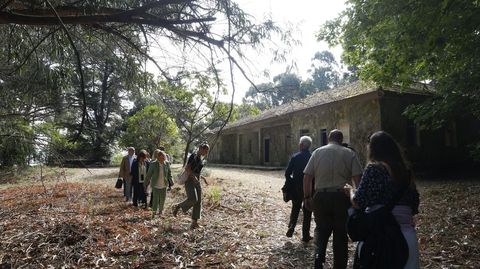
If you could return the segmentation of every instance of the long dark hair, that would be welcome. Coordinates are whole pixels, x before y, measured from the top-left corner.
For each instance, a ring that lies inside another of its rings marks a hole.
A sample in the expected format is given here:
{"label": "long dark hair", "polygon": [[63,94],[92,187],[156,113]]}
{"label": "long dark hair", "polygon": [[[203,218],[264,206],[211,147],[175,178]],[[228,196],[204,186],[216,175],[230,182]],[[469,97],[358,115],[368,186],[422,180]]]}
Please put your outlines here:
{"label": "long dark hair", "polygon": [[411,181],[411,174],[409,169],[403,157],[398,144],[391,135],[383,131],[378,131],[371,135],[369,139],[368,150],[368,158],[370,162],[382,162],[386,163],[390,167],[392,174],[393,179],[400,184],[409,184]]}

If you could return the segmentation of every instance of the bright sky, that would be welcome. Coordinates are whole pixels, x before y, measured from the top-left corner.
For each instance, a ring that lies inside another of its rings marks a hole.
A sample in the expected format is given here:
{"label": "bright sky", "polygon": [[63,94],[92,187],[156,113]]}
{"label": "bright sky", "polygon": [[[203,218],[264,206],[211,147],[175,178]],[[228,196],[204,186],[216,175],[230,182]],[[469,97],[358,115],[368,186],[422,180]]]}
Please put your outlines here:
{"label": "bright sky", "polygon": [[[303,80],[309,76],[307,72],[311,65],[311,60],[316,52],[326,50],[331,51],[340,63],[341,48],[329,48],[327,44],[316,40],[315,34],[323,23],[336,17],[345,7],[343,0],[233,0],[248,14],[256,18],[257,23],[265,20],[270,17],[276,24],[284,29],[288,27],[293,28],[293,38],[302,42],[297,47],[293,47],[288,55],[286,61],[281,63],[272,63],[272,55],[251,50],[243,52],[250,62],[243,66],[248,73],[250,79],[256,84],[272,81],[273,77],[286,71],[289,66],[295,66],[292,72],[297,73]],[[177,50],[165,43],[152,43],[152,56],[161,65],[171,66],[177,64],[177,66],[192,65],[204,70],[206,67],[200,58],[185,54],[178,54]],[[238,69],[234,69],[234,73],[236,89],[234,101],[239,104],[251,84],[246,80]],[[228,64],[225,62],[219,66],[222,70],[221,77],[227,85],[227,89],[232,89]],[[148,63],[147,69],[160,75],[152,63]],[[229,102],[231,98],[231,90],[228,95],[221,98],[222,101]],[[267,70],[269,77],[264,75]]]}
{"label": "bright sky", "polygon": [[[311,65],[311,59],[317,51],[330,50],[335,56],[338,62],[340,62],[341,47],[329,48],[325,42],[317,42],[315,34],[323,23],[338,16],[339,13],[345,9],[344,0],[240,0],[235,0],[243,10],[260,20],[267,17],[271,17],[273,21],[281,25],[290,24],[299,30],[295,32],[294,38],[300,40],[302,44],[292,49],[289,59],[284,63],[276,63],[272,64],[269,59],[265,59],[258,55],[248,55],[257,68],[259,76],[253,78],[255,83],[258,83],[270,81],[276,75],[285,72],[287,67],[295,62],[297,69],[293,71],[298,74],[304,79],[308,76],[307,72]],[[240,103],[243,96],[250,86],[247,80],[242,77],[240,72],[236,72],[236,87],[235,102]],[[263,70],[269,70],[270,77],[266,79],[263,75]]]}

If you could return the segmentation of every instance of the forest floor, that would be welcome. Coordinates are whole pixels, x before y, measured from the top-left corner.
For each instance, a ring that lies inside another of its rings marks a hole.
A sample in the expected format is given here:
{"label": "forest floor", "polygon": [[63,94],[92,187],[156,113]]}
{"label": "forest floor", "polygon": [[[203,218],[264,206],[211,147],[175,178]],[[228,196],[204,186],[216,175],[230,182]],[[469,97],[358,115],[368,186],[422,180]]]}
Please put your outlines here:
{"label": "forest floor", "polygon": [[[179,214],[175,219],[171,212],[172,205],[184,199],[185,193],[182,186],[176,186],[168,194],[163,216],[151,220],[151,211],[134,207],[123,200],[122,191],[113,188],[118,170],[114,168],[76,169],[49,168],[42,170],[43,178],[41,182],[38,169],[30,176],[8,175],[0,179],[0,268],[87,268],[100,267],[123,268],[312,268],[314,245],[301,243],[301,217],[293,238],[287,238],[285,234],[291,205],[283,202],[280,189],[283,184],[283,171],[265,171],[219,168],[210,168],[206,171],[209,186],[203,186],[203,209],[200,229],[189,231],[190,215]],[[453,179],[448,181],[440,180],[417,180],[421,198],[420,213],[416,218],[420,247],[422,268],[479,268],[480,260],[480,180]],[[327,252],[327,269],[332,267],[332,252],[329,244]],[[350,243],[351,257],[355,244]],[[312,220],[312,234],[315,225]]]}

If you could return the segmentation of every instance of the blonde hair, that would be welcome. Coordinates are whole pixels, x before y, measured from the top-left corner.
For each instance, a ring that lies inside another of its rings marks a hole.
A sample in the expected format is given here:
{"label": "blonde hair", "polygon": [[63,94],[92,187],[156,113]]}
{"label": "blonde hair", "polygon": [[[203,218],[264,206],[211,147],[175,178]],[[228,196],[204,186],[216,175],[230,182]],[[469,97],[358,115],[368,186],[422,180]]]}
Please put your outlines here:
{"label": "blonde hair", "polygon": [[157,157],[158,160],[158,155],[162,154],[165,158],[167,157],[166,153],[164,151],[160,150],[158,150]]}
{"label": "blonde hair", "polygon": [[160,149],[155,149],[157,150],[154,150],[152,158],[153,160],[157,160],[158,152],[159,154]]}

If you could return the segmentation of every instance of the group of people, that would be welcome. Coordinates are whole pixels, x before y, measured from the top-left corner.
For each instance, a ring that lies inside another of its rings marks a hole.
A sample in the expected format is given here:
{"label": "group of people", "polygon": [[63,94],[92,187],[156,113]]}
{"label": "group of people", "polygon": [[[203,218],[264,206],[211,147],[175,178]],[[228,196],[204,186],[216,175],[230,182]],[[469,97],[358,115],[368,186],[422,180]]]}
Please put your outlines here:
{"label": "group of people", "polygon": [[[164,147],[155,150],[151,160],[147,151],[142,149],[136,156],[134,147],[127,147],[128,154],[123,157],[120,165],[119,178],[122,178],[124,195],[126,202],[132,201],[133,206],[151,207],[152,211],[152,218],[163,213],[167,192],[174,184],[171,167],[171,157],[165,151]],[[191,229],[199,228],[198,220],[201,215],[201,201],[202,191],[200,181],[201,177],[207,185],[208,184],[205,178],[200,176],[202,170],[204,165],[204,157],[208,154],[209,146],[207,143],[202,143],[194,154],[190,155],[186,164],[185,168],[188,178],[185,183],[185,189],[187,196],[186,200],[178,204],[174,205],[173,214],[175,217],[180,209],[185,213],[192,207],[192,220]],[[147,204],[148,193],[150,188],[150,200]]]}
{"label": "group of people", "polygon": [[391,212],[399,226],[408,247],[408,258],[402,265],[392,264],[387,265],[378,263],[365,267],[365,259],[372,260],[372,254],[361,250],[365,242],[358,242],[354,260],[354,268],[419,268],[419,255],[418,244],[414,225],[413,216],[418,213],[419,201],[419,195],[411,174],[401,153],[400,148],[391,135],[382,131],[376,132],[369,137],[367,148],[368,154],[368,165],[363,169],[354,150],[343,143],[343,133],[336,129],[329,133],[327,145],[321,147],[310,153],[312,139],[307,136],[301,137],[299,143],[299,152],[292,155],[285,173],[286,181],[284,192],[289,192],[289,196],[292,201],[290,219],[286,236],[292,238],[300,211],[303,207],[302,241],[307,242],[311,240],[310,231],[311,218],[313,213],[316,226],[314,231],[315,257],[315,268],[324,268],[327,244],[332,233],[333,237],[334,268],[346,268],[348,260],[348,248],[347,219],[354,209],[369,213],[384,207],[391,208]]}

